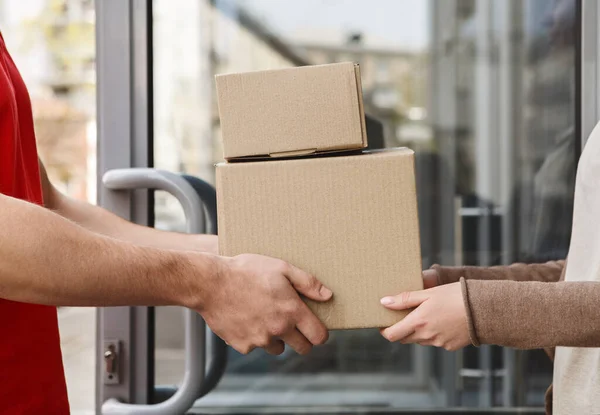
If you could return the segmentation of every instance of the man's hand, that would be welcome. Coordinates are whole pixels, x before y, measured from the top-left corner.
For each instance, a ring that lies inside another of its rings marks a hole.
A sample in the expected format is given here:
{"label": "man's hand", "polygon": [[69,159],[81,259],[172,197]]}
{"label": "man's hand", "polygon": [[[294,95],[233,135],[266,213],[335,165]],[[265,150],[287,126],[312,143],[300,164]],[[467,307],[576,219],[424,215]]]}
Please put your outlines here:
{"label": "man's hand", "polygon": [[[52,186],[40,160],[40,167],[45,205],[48,209],[94,233],[110,237],[111,241],[118,240],[134,244],[145,259],[137,262],[133,254],[124,255],[128,264],[117,263],[116,255],[113,251],[111,263],[117,271],[110,274],[128,276],[124,289],[118,289],[106,279],[107,287],[122,294],[118,296],[103,294],[96,288],[97,297],[91,298],[84,289],[85,299],[80,298],[82,294],[71,294],[63,298],[44,298],[43,303],[98,305],[132,304],[161,305],[173,304],[182,305],[200,312],[213,331],[240,352],[247,353],[257,347],[263,347],[270,353],[279,354],[284,351],[284,341],[301,354],[308,353],[314,345],[324,343],[328,337],[327,330],[299,297],[298,292],[313,300],[328,301],[333,294],[313,277],[282,261],[256,255],[243,255],[233,258],[218,257],[218,238],[213,235],[192,235],[164,232],[130,223],[103,209],[65,197]],[[132,270],[124,270],[125,265],[135,268],[144,283],[131,280]],[[143,247],[158,248],[151,262],[143,252]],[[90,282],[106,282],[101,278],[89,278]],[[24,298],[39,301],[39,296],[29,295]],[[157,289],[157,280],[166,284]],[[111,267],[104,267],[101,271],[108,272]],[[161,275],[160,280],[155,279],[157,273]]]}
{"label": "man's hand", "polygon": [[298,293],[317,301],[328,301],[333,293],[314,277],[283,261],[258,255],[245,254],[230,258],[219,257],[218,266],[218,279],[212,286],[211,292],[197,308],[211,329],[237,351],[246,354],[256,348],[263,348],[271,354],[282,354],[285,342],[300,354],[305,354],[311,351],[313,345],[320,345],[328,340],[328,332],[324,326],[301,299]]}
{"label": "man's hand", "polygon": [[381,302],[385,307],[394,310],[405,310],[415,308],[403,320],[388,328],[381,330],[381,334],[391,342],[399,342],[404,344],[415,343],[440,347],[452,351],[462,348],[470,344],[467,322],[467,318],[461,290],[460,283],[454,283],[420,291],[402,293],[396,296],[383,298]]}

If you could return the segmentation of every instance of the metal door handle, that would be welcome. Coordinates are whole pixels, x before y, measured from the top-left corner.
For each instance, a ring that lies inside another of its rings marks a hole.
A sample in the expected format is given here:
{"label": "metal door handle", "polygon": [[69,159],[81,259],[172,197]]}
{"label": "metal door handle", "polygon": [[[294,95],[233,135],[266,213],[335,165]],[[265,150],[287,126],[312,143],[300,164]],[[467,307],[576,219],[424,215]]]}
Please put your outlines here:
{"label": "metal door handle", "polygon": [[[157,404],[133,404],[123,403],[115,399],[109,399],[102,406],[102,413],[107,415],[122,414],[160,415],[184,413],[192,407],[194,402],[201,394],[205,377],[205,362],[206,358],[205,337],[206,325],[199,314],[191,310],[185,310],[185,372],[182,384],[175,394],[165,401]],[[204,233],[206,229],[206,224],[202,200],[191,184],[179,175],[164,171],[148,168],[135,168],[131,169],[119,169],[108,171],[103,177],[103,183],[106,188],[113,190],[153,189],[166,191],[178,199],[182,206],[185,214],[187,231],[191,233]]]}
{"label": "metal door handle", "polygon": [[[198,398],[202,397],[216,387],[223,375],[227,364],[227,346],[225,342],[217,336],[207,327],[206,329],[208,358],[206,364],[206,369],[205,378]],[[207,233],[214,234],[218,234],[216,195],[216,191],[213,186],[194,176],[188,175],[181,175],[194,189],[201,199],[205,208],[208,221],[207,226]],[[163,385],[154,387],[154,402],[162,402],[168,399],[176,393],[178,389],[177,386]]]}
{"label": "metal door handle", "polygon": [[[207,352],[208,359],[206,363],[206,368],[205,378],[198,398],[202,397],[213,389],[219,382],[225,371],[227,363],[227,346],[225,342],[215,334],[207,327],[206,329],[208,338],[207,345],[208,354]],[[208,221],[207,226],[207,233],[218,235],[217,207],[217,200],[216,191],[214,187],[202,180],[194,176],[188,175],[181,176],[191,185],[199,196],[203,203]]]}

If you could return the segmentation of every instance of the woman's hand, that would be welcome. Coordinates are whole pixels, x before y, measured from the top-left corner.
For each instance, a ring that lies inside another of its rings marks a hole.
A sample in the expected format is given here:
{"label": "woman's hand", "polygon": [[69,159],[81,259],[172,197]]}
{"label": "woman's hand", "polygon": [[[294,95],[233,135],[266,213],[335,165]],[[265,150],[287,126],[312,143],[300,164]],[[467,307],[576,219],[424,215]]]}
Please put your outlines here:
{"label": "woman's hand", "polygon": [[380,301],[385,307],[394,310],[405,310],[415,308],[403,320],[388,328],[381,330],[381,334],[388,340],[392,342],[399,342],[404,344],[415,343],[422,345],[429,345],[443,348],[450,351],[458,350],[470,344],[467,319],[460,283],[454,283],[446,285],[439,286],[421,291],[405,292],[393,297],[385,297]]}

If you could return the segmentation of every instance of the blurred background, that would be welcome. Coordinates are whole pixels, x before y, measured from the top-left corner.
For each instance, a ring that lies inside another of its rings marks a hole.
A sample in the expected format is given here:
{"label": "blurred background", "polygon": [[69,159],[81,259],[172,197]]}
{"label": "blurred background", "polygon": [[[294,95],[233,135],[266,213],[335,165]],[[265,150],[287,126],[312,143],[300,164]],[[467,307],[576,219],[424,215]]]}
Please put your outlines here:
{"label": "blurred background", "polygon": [[[214,74],[343,61],[360,63],[366,113],[374,120],[369,137],[372,147],[408,146],[416,151],[423,261],[426,268],[433,263],[491,265],[565,258],[569,244],[575,170],[580,151],[577,76],[580,25],[577,0],[153,0],[152,9],[154,165],[159,168],[194,175],[214,184],[214,164],[221,159],[220,128],[213,81]],[[198,407],[254,407],[317,405],[360,405],[373,407],[498,406],[540,406],[552,373],[551,363],[542,351],[518,351],[489,346],[452,353],[422,347],[387,344],[376,331],[334,332],[329,343],[305,358],[288,353],[276,358],[257,351],[243,358],[232,351],[226,375],[215,390],[197,403]],[[0,30],[30,89],[40,154],[55,185],[74,198],[96,201],[96,68],[95,2],[91,0],[0,0]],[[61,327],[69,390],[74,413],[92,411],[94,402],[94,310],[60,309]],[[156,350],[156,384],[178,384],[183,374],[183,325],[180,308],[161,308],[157,309]],[[183,214],[175,199],[159,192],[155,198],[155,224],[162,229],[184,231]]]}

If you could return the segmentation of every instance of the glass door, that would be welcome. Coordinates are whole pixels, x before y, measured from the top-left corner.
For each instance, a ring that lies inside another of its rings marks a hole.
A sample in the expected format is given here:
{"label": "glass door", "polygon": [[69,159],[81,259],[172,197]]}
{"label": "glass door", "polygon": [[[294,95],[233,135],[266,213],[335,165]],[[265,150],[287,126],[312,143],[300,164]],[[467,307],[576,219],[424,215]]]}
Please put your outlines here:
{"label": "glass door", "polygon": [[[431,132],[426,123],[427,81],[428,8],[425,2],[365,2],[193,1],[172,1],[154,0],[155,162],[158,167],[181,170],[197,175],[210,182],[214,181],[213,164],[221,159],[219,119],[214,94],[213,78],[216,73],[243,71],[350,60],[360,62],[367,110],[371,128],[369,139],[373,147],[396,146],[406,143],[402,136],[413,137],[425,143],[431,142]],[[364,406],[368,407],[442,405],[444,396],[431,393],[429,367],[431,351],[424,348],[390,344],[375,330],[332,333],[329,343],[303,358],[288,350],[277,358],[258,350],[245,357],[231,351],[227,371],[217,389],[197,403],[201,406],[299,406],[309,402],[315,406]],[[170,206],[174,201],[157,195],[156,223],[176,227],[181,223]],[[161,321],[165,324],[177,315],[177,310],[157,309],[157,348],[173,346],[161,341]],[[158,384],[175,382],[159,361],[156,375]],[[394,19],[386,18],[389,13],[397,15]]]}
{"label": "glass door", "polygon": [[[435,151],[444,179],[433,200],[444,212],[430,212],[431,221],[439,216],[441,233],[433,232],[432,239],[439,239],[444,244],[434,260],[459,265],[498,265],[516,262],[543,262],[566,257],[570,237],[575,170],[579,149],[577,102],[578,37],[578,3],[572,0],[484,1],[457,0],[453,7],[434,9],[435,34],[432,59],[435,87],[432,97],[432,123],[438,133],[439,150]],[[543,351],[520,351],[484,346],[480,348],[468,348],[456,354],[457,377],[455,402],[472,406],[542,406],[544,392],[552,377],[552,364]],[[438,7],[443,2],[431,2]]]}
{"label": "glass door", "polygon": [[[196,176],[212,184],[214,180],[213,164],[221,160],[220,129],[213,82],[214,74],[353,60],[361,65],[363,92],[369,127],[369,141],[373,147],[407,146],[415,150],[424,267],[437,263],[448,265],[493,265],[564,258],[569,242],[575,166],[579,152],[578,75],[579,2],[575,0],[314,0],[292,1],[266,0],[154,0],[149,4],[148,26],[140,41],[152,47],[148,52],[152,90],[147,103],[153,114],[148,141],[153,148],[148,161],[158,168]],[[374,330],[333,332],[328,343],[305,357],[288,351],[276,358],[258,350],[245,357],[231,350],[225,375],[215,389],[194,404],[194,413],[244,413],[266,410],[290,413],[429,410],[433,413],[459,408],[541,407],[545,389],[551,382],[551,363],[541,351],[522,352],[490,346],[468,348],[456,353],[420,346],[389,344]],[[146,372],[155,385],[180,384],[184,369],[182,310],[177,308],[157,308],[146,322],[155,350]],[[154,195],[154,225],[163,229],[183,231],[183,214],[175,199],[159,192]]]}

